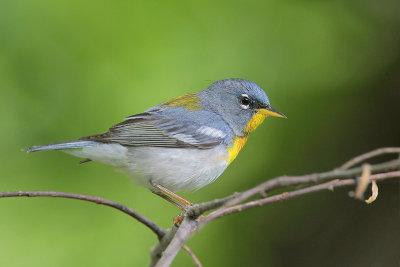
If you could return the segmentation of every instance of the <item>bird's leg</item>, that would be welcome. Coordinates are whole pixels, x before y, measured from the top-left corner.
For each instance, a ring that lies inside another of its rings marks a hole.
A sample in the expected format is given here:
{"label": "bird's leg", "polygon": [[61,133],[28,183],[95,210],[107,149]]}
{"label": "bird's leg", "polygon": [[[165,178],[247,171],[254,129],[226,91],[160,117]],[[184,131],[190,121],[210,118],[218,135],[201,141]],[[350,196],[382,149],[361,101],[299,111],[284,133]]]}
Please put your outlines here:
{"label": "bird's leg", "polygon": [[171,197],[176,200],[183,204],[186,208],[187,207],[192,205],[192,203],[181,197],[176,194],[168,189],[160,185],[154,185],[155,187],[164,193],[168,196]]}
{"label": "bird's leg", "polygon": [[175,216],[173,220],[175,224],[175,225],[179,226],[183,220],[184,213],[185,211],[185,207],[191,206],[193,204],[192,203],[181,197],[176,194],[168,189],[160,185],[154,185],[154,187],[161,191],[159,192],[153,192],[156,194],[181,209],[182,211],[179,215]]}
{"label": "bird's leg", "polygon": [[184,206],[180,203],[173,199],[167,195],[166,195],[162,192],[152,192],[155,194],[166,200],[176,206],[183,211],[185,207],[186,206]]}

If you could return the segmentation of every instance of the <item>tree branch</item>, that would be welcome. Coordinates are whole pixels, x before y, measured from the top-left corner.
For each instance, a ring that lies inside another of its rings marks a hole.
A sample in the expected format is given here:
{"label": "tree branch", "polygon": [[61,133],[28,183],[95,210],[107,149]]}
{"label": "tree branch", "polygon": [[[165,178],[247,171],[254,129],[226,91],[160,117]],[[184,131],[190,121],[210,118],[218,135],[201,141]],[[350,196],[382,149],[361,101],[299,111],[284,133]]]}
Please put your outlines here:
{"label": "tree branch", "polygon": [[385,148],[380,148],[369,152],[358,156],[348,161],[338,168],[340,170],[344,170],[356,165],[370,158],[371,158],[384,154],[395,153],[399,153],[400,155],[400,148],[394,147],[387,147]]}
{"label": "tree branch", "polygon": [[[49,197],[66,198],[79,200],[86,201],[94,203],[111,207],[120,211],[132,217],[146,226],[153,232],[156,234],[159,240],[166,240],[163,242],[158,243],[164,245],[160,247],[154,253],[154,262],[155,264],[161,257],[162,253],[175,235],[177,227],[173,228],[175,231],[168,230],[170,231],[165,230],[147,218],[140,214],[134,210],[122,204],[106,199],[99,197],[92,196],[73,193],[60,192],[52,191],[16,191],[12,192],[0,192],[0,198],[17,197]],[[188,253],[197,266],[202,266],[199,260],[191,250],[186,246],[184,248]]]}
{"label": "tree branch", "polygon": [[187,216],[185,216],[178,230],[165,250],[162,256],[155,266],[158,267],[168,266],[170,265],[185,242],[196,228],[197,222],[198,224],[197,220],[193,220]]}
{"label": "tree branch", "polygon": [[13,197],[50,197],[67,198],[81,200],[90,202],[111,207],[120,211],[127,214],[146,226],[157,235],[160,240],[165,234],[167,232],[162,228],[150,220],[140,214],[134,210],[122,204],[106,199],[99,197],[92,196],[73,193],[60,192],[52,191],[16,191],[14,192],[8,192],[0,193],[0,198]]}
{"label": "tree branch", "polygon": [[182,247],[189,255],[192,259],[196,265],[198,267],[202,267],[202,265],[200,261],[196,256],[190,249],[188,246],[184,245]]}
{"label": "tree branch", "polygon": [[[0,198],[11,197],[54,197],[69,198],[87,201],[111,207],[121,211],[129,215],[146,226],[158,236],[159,243],[151,249],[151,261],[150,266],[169,266],[181,248],[187,251],[197,266],[201,266],[200,261],[185,244],[186,240],[203,226],[218,218],[248,209],[328,189],[332,190],[338,187],[356,185],[359,190],[358,197],[362,199],[362,195],[370,181],[378,181],[391,178],[400,177],[400,158],[378,164],[362,165],[365,167],[352,167],[374,157],[385,154],[400,153],[400,148],[390,147],[375,150],[353,158],[338,168],[331,171],[298,176],[281,176],[266,181],[241,193],[235,193],[227,197],[198,204],[186,208],[183,221],[180,226],[173,225],[172,230],[165,230],[127,206],[103,198],[79,194],[49,191],[21,191],[0,193]],[[289,191],[267,197],[267,193],[277,189],[283,189]],[[377,196],[377,187],[375,183],[373,195],[368,201],[373,201]],[[302,185],[303,188],[290,191],[289,187]],[[213,211],[206,216],[198,217],[208,211]],[[245,202],[257,196],[262,198]]]}
{"label": "tree branch", "polygon": [[[233,206],[228,208],[215,211],[206,216],[201,222],[200,227],[211,221],[218,218],[234,213],[246,210],[250,208],[261,206],[271,203],[292,198],[311,193],[328,189],[332,191],[335,188],[346,186],[354,185],[357,183],[355,179],[347,179],[343,180],[335,179],[335,180],[321,184],[300,189],[289,192],[285,192],[280,194],[269,197],[254,201],[248,202],[244,204]],[[369,181],[375,181],[382,180],[390,178],[395,178],[400,177],[400,171],[396,171],[385,173],[372,175],[369,177]]]}
{"label": "tree branch", "polygon": [[[318,191],[340,187],[354,185],[358,183],[357,177],[363,173],[364,168],[360,167],[349,169],[336,169],[327,172],[298,176],[283,176],[271,179],[259,185],[241,193],[235,193],[228,197],[194,205],[188,208],[185,213],[184,227],[180,227],[177,233],[165,250],[156,266],[168,266],[176,255],[185,242],[193,233],[198,231],[201,227],[215,219],[237,212],[252,208],[307,194]],[[376,181],[391,178],[400,177],[400,159],[399,159],[369,166],[372,174],[367,179]],[[325,181],[332,180],[321,184],[315,185],[257,200],[238,205],[237,204],[247,200],[257,195],[265,197],[266,193],[275,189],[284,188],[297,185],[306,185]],[[357,160],[357,163],[374,156],[380,155],[383,153],[393,153],[387,150],[381,150],[380,153],[375,152],[367,157],[365,156]],[[207,215],[199,222],[197,218],[205,212],[217,208],[217,210]],[[192,227],[188,227],[187,219],[192,222]]]}
{"label": "tree branch", "polygon": [[151,267],[155,266],[159,260],[160,260],[163,255],[163,253],[175,235],[178,229],[178,227],[174,224],[171,230],[169,230],[165,236],[160,240],[158,244],[153,247],[150,252],[151,260],[150,264],[148,265]]}
{"label": "tree branch", "polygon": [[[232,206],[258,195],[265,198],[266,193],[278,188],[301,185],[306,185],[310,183],[314,183],[341,178],[354,178],[360,175],[363,171],[362,167],[358,167],[346,170],[340,170],[336,169],[331,171],[299,176],[282,176],[270,179],[250,189],[240,193],[236,193],[230,196],[220,199],[193,205],[192,207],[188,209],[187,214],[192,217],[196,217],[207,211],[217,208],[222,208]],[[400,159],[390,161],[373,165],[371,165],[371,172],[374,173],[396,170],[400,168]]]}

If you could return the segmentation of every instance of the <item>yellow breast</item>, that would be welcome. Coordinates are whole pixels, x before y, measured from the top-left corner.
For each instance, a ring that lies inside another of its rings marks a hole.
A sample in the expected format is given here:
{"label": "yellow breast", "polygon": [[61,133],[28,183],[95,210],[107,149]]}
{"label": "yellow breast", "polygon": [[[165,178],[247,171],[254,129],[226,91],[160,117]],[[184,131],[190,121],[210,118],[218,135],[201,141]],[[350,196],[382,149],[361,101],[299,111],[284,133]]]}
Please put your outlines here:
{"label": "yellow breast", "polygon": [[229,149],[228,147],[228,157],[227,161],[229,165],[236,157],[245,144],[247,140],[248,137],[247,136],[243,137],[239,137],[235,136],[234,138],[233,147],[232,145]]}

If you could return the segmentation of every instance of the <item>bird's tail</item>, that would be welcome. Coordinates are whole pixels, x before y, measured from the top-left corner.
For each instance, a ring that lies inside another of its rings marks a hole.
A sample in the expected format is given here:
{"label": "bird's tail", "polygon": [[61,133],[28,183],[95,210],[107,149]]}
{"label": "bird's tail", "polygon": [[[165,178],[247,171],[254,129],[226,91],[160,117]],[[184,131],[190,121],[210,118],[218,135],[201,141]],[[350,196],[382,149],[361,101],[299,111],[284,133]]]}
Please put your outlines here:
{"label": "bird's tail", "polygon": [[57,150],[70,149],[79,148],[90,147],[99,145],[99,143],[98,142],[90,141],[79,140],[77,141],[73,141],[58,143],[44,145],[38,146],[34,146],[23,150],[29,152],[27,153],[33,152],[44,151],[53,150]]}

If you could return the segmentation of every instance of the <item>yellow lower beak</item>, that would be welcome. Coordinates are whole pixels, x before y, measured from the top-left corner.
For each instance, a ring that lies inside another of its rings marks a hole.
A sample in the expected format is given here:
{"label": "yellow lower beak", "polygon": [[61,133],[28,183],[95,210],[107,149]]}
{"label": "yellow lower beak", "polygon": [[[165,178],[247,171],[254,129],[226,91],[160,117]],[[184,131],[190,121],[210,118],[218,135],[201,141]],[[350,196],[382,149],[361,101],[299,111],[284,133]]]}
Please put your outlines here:
{"label": "yellow lower beak", "polygon": [[256,109],[258,113],[268,116],[278,117],[283,118],[287,118],[284,114],[275,109],[271,107],[266,107],[268,108],[264,108]]}

